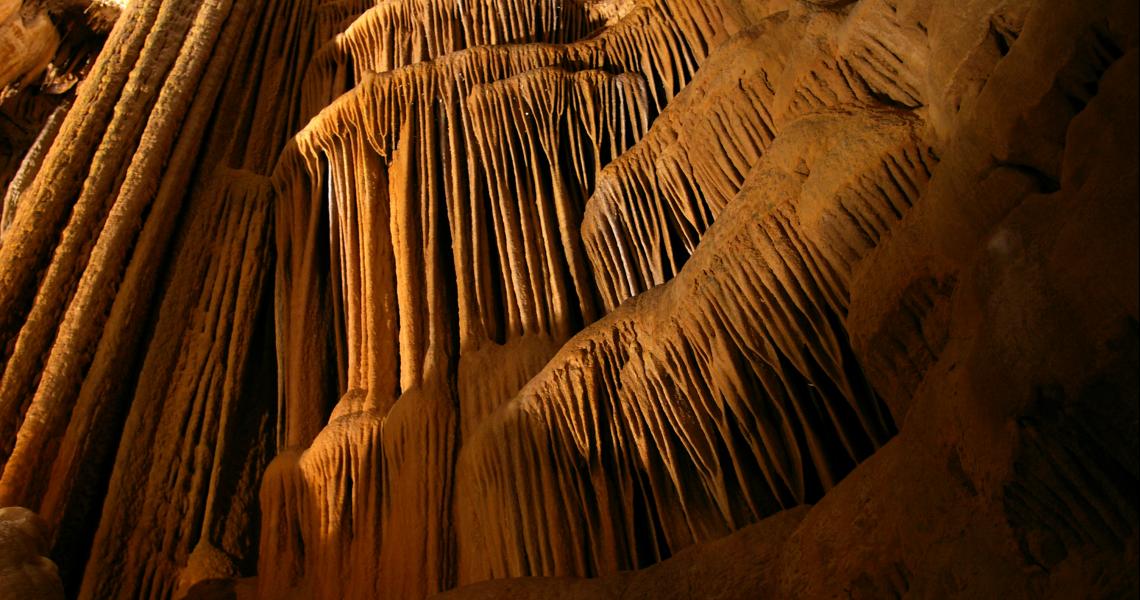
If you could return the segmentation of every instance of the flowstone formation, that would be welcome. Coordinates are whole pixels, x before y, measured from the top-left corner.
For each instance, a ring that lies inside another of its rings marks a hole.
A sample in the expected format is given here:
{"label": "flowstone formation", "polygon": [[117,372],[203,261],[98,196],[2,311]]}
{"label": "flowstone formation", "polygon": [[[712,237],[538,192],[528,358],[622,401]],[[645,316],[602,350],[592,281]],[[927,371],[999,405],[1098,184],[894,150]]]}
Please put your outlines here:
{"label": "flowstone formation", "polygon": [[4,207],[0,230],[0,507],[0,592],[14,598],[535,598],[1128,597],[1140,594],[1140,410],[1138,7],[1128,0],[975,0],[953,3],[930,0],[133,0],[126,6],[0,0],[0,112],[22,117],[0,121]]}

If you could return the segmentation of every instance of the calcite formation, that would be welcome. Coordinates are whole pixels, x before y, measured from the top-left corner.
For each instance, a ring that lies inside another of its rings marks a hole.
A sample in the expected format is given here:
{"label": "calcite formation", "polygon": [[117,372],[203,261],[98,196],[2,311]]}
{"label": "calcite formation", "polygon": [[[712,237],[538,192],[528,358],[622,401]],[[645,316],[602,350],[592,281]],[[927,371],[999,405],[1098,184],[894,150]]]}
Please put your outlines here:
{"label": "calcite formation", "polygon": [[6,598],[28,598],[61,599],[65,596],[55,563],[44,556],[48,551],[48,527],[44,520],[28,509],[19,507],[0,508],[0,592]]}
{"label": "calcite formation", "polygon": [[127,4],[0,0],[0,185],[0,534],[0,596],[16,598],[533,598],[1132,597],[1140,594],[1140,383],[1138,6],[1129,0],[810,0],[132,0]]}
{"label": "calcite formation", "polygon": [[110,0],[35,2],[6,0],[0,6],[0,56],[6,57],[0,64],[0,186],[6,190],[0,197],[0,237],[14,216],[15,206],[23,190],[34,176],[48,147],[54,139],[64,115],[74,98],[76,85],[89,69],[121,7]]}

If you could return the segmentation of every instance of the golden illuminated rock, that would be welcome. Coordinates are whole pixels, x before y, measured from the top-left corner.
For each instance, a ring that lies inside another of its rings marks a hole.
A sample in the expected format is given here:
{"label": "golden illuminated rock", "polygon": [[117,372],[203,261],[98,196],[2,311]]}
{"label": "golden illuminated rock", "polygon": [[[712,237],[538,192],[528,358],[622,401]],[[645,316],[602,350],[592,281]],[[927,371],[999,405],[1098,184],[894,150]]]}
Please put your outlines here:
{"label": "golden illuminated rock", "polygon": [[5,195],[0,230],[0,507],[0,530],[0,596],[18,598],[536,598],[1125,597],[1136,594],[1140,525],[1138,211],[1138,7],[1128,0],[975,0],[958,4],[931,0],[133,0],[127,6],[0,0],[0,105]]}

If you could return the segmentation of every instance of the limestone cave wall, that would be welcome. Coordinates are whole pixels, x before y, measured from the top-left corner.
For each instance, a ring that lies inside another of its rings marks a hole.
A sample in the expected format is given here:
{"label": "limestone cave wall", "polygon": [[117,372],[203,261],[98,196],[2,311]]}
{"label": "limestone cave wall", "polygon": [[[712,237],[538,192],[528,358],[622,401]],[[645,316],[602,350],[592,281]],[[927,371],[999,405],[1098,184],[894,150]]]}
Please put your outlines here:
{"label": "limestone cave wall", "polygon": [[1140,595],[1140,399],[1138,6],[1129,0],[375,0],[0,1],[0,508],[0,598],[638,598],[1135,597]]}

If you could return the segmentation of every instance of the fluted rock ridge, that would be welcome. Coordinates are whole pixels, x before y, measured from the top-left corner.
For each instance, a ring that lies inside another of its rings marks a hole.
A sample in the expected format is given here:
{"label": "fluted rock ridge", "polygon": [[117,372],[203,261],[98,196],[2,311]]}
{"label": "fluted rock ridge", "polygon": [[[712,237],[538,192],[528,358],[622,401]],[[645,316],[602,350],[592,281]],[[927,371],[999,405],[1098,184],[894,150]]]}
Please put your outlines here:
{"label": "fluted rock ridge", "polygon": [[0,534],[0,590],[81,598],[547,598],[1002,596],[1135,595],[1138,542],[1137,383],[1137,6],[1126,1],[928,0],[458,0],[132,0],[127,6],[0,0],[0,122],[4,200],[0,231],[0,507]]}

